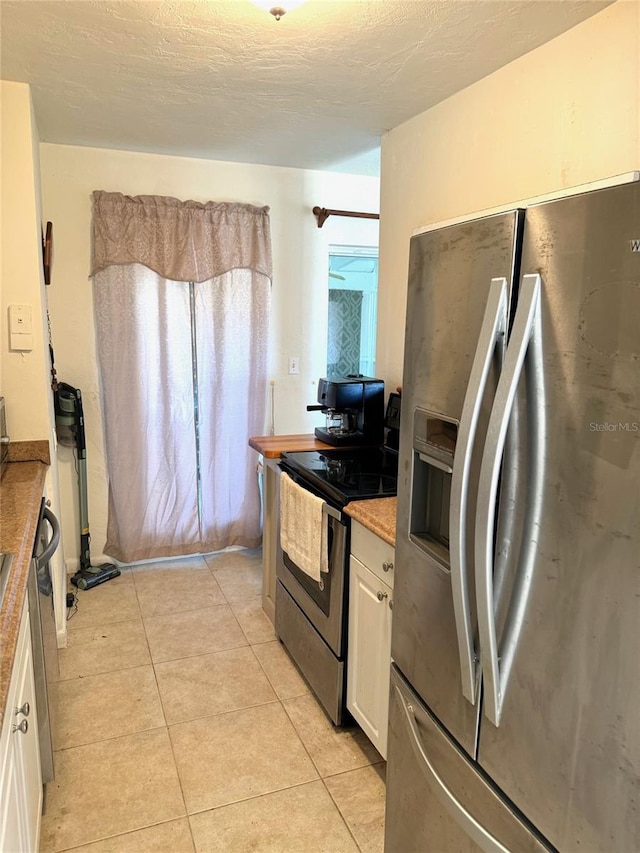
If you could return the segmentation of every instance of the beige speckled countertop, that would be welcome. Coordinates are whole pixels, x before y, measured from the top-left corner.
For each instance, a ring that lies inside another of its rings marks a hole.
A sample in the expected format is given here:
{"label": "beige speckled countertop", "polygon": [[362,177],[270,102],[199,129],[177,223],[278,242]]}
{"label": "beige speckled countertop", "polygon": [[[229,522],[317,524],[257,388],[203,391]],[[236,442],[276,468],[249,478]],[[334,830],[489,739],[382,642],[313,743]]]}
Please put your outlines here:
{"label": "beige speckled countertop", "polygon": [[[26,592],[28,574],[38,518],[40,502],[43,494],[48,465],[42,461],[17,461],[7,463],[0,482],[0,551],[12,553],[13,559],[0,612],[0,728],[3,721],[23,606]],[[9,458],[15,458],[12,453]]]}
{"label": "beige speckled countertop", "polygon": [[393,497],[350,502],[345,508],[345,512],[390,545],[395,548],[395,537],[397,502],[397,498]]}

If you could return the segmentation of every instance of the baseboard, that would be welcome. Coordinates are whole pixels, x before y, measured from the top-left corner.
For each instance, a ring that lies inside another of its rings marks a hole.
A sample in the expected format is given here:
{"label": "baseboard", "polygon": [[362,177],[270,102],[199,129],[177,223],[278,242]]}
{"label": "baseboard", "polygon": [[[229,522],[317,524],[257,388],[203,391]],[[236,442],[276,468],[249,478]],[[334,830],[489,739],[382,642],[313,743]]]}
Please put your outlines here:
{"label": "baseboard", "polygon": [[[104,563],[112,563],[119,565],[114,559],[100,552],[99,554],[91,554],[91,562],[93,566],[98,566]],[[78,571],[80,564],[79,558],[70,558],[65,560],[65,565],[67,576],[73,575]]]}

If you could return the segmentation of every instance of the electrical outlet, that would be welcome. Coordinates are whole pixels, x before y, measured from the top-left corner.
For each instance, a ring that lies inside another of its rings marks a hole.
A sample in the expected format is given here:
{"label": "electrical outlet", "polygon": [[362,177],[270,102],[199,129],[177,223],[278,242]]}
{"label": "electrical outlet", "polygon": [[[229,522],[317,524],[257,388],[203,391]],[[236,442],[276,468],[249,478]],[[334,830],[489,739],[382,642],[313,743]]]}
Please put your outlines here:
{"label": "electrical outlet", "polygon": [[289,374],[299,374],[299,357],[289,357],[289,365],[288,370]]}

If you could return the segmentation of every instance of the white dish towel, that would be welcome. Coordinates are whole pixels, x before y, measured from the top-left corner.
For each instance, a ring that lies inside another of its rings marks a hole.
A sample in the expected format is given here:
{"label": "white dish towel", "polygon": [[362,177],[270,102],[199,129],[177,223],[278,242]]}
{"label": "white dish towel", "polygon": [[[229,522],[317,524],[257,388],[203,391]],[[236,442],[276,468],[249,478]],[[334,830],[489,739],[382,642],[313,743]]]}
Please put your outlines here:
{"label": "white dish towel", "polygon": [[281,546],[296,566],[316,581],[321,582],[321,572],[328,572],[327,534],[327,523],[323,511],[324,501],[294,482],[286,473],[282,472],[280,478],[280,532]]}

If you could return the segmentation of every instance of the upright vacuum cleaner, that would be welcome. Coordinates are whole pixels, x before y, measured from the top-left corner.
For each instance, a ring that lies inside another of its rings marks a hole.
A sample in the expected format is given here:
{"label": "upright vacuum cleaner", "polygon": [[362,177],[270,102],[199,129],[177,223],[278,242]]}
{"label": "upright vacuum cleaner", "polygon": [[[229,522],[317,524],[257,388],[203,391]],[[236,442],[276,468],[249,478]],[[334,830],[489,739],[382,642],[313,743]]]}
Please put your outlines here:
{"label": "upright vacuum cleaner", "polygon": [[77,448],[80,522],[80,567],[71,579],[71,583],[81,590],[86,590],[121,575],[121,570],[113,563],[104,563],[98,566],[91,566],[90,547],[90,537],[88,515],[86,455],[84,421],[81,391],[65,383],[57,383],[54,392],[56,430],[59,443],[65,446]]}

